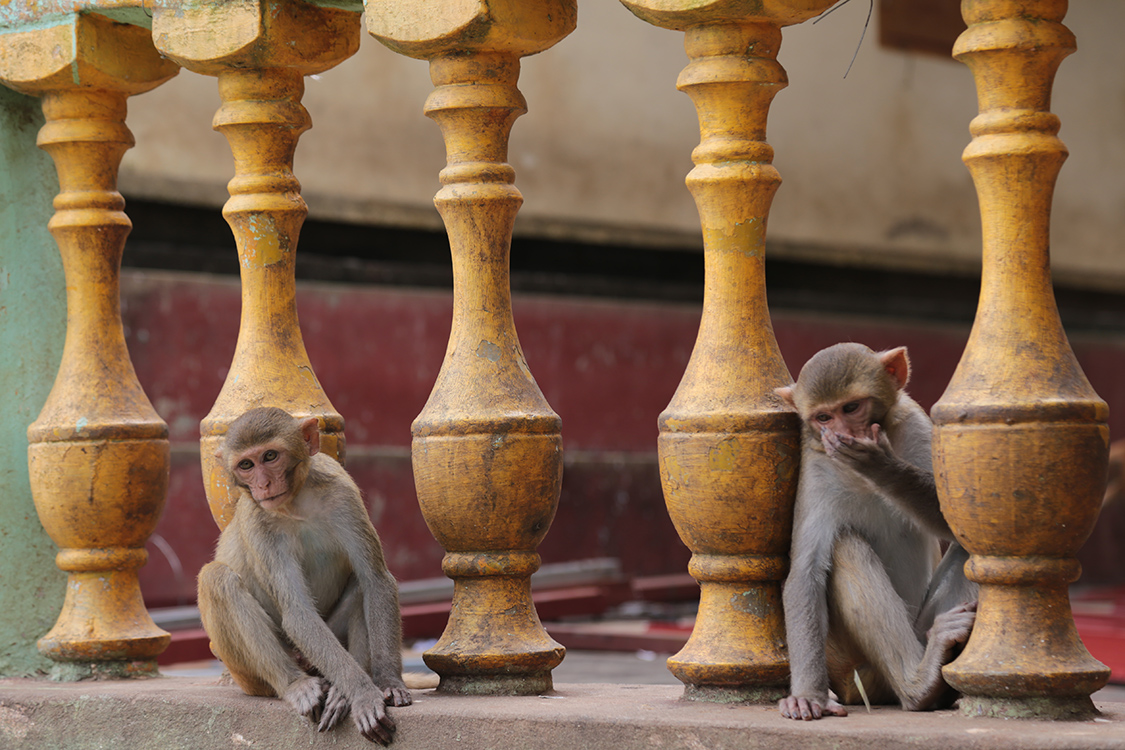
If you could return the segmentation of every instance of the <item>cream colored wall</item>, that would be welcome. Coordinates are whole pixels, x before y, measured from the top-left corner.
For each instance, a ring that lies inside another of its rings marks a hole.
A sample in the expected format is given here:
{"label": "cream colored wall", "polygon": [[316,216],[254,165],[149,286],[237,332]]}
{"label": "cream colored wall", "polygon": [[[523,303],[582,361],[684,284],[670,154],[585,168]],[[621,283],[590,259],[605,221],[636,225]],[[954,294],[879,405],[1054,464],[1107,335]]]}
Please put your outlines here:
{"label": "cream colored wall", "polygon": [[[875,18],[850,74],[842,78],[861,34],[868,4],[855,0],[820,22],[787,29],[780,57],[791,83],[774,101],[768,133],[783,180],[769,224],[773,253],[842,262],[929,268],[976,268],[979,251],[979,224],[972,183],[960,159],[977,106],[970,73],[962,64],[930,55],[901,53],[880,48]],[[520,85],[530,106],[513,130],[511,157],[525,201],[517,232],[650,244],[699,245],[698,218],[683,183],[699,133],[689,98],[675,90],[675,78],[686,63],[681,34],[648,26],[612,0],[581,0],[578,30],[549,52],[525,60]],[[430,85],[426,63],[397,56],[367,37],[357,57],[307,83],[305,102],[315,123],[298,148],[296,168],[313,215],[365,222],[440,227],[431,203],[445,155],[437,127],[421,114]],[[1064,61],[1055,87],[1054,109],[1063,120],[1061,136],[1072,151],[1056,192],[1053,240],[1055,275],[1073,282],[1125,289],[1125,258],[1120,239],[1125,223],[1125,50],[1112,35],[1125,25],[1125,3],[1115,0],[1073,2],[1066,23],[1079,37],[1080,52]],[[209,127],[219,101],[215,81],[185,72],[158,90],[131,100],[130,124],[139,142],[124,163],[121,184],[127,194],[221,205],[232,167],[225,141]]]}

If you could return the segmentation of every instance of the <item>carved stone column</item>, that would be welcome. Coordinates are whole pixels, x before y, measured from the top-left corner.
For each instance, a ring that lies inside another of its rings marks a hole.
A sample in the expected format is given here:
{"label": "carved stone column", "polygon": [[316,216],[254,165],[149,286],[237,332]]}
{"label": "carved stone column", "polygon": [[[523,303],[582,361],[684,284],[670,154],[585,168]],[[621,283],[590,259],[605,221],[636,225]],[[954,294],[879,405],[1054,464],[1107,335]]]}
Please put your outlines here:
{"label": "carved stone column", "polygon": [[170,636],[155,626],[144,606],[136,572],[147,560],[145,545],[164,508],[170,463],[166,428],[139,385],[125,344],[119,306],[119,272],[124,240],[132,227],[115,184],[121,157],[135,142],[125,123],[127,97],[152,89],[176,74],[177,67],[158,56],[146,29],[116,23],[96,14],[69,14],[53,25],[0,35],[0,81],[18,91],[42,97],[46,121],[37,144],[51,155],[58,170],[60,189],[48,227],[59,245],[66,275],[68,323],[62,361],[53,387],[39,418],[28,428],[30,481],[36,509],[46,531],[60,548],[56,564],[69,575],[64,606],[55,626],[38,642],[39,650],[56,662],[54,676],[65,680],[101,676],[121,677],[156,673],[155,657],[167,647]]}
{"label": "carved stone column", "polygon": [[229,524],[237,497],[216,457],[228,425],[249,408],[276,405],[299,417],[315,416],[321,421],[321,451],[344,461],[344,421],[331,404],[313,372],[303,342],[296,311],[295,258],[298,236],[308,211],[292,168],[298,138],[312,123],[301,102],[305,76],[329,70],[359,49],[360,14],[295,0],[256,0],[233,3],[188,3],[154,10],[153,34],[158,50],[192,71],[217,77],[222,103],[212,126],[227,137],[235,160],[235,176],[228,185],[231,197],[222,211],[234,233],[241,265],[242,309],[239,336],[230,371],[213,408],[201,424],[201,452],[208,502],[220,529]]}
{"label": "carved stone column", "polygon": [[775,341],[766,300],[764,262],[766,224],[773,196],[781,181],[765,138],[768,109],[775,94],[788,84],[785,72],[776,60],[783,26],[807,20],[832,4],[832,0],[769,0],[739,11],[729,2],[622,0],[635,14],[654,25],[686,31],[685,44],[690,61],[677,83],[693,100],[699,115],[701,143],[693,152],[695,167],[686,179],[701,216],[705,248],[705,295],[699,336],[683,378],[668,408],[660,415],[659,460],[666,506],[681,537],[693,553],[688,571],[701,583],[701,604],[695,626],[687,645],[667,662],[671,671],[685,684],[685,697],[713,701],[774,701],[786,694],[789,670],[779,587],[786,574],[800,452],[798,419],[772,391],[792,381]]}
{"label": "carved stone column", "polygon": [[1049,272],[1049,220],[1055,179],[1068,151],[1057,137],[1059,119],[1049,111],[1052,82],[1061,59],[1075,50],[1075,38],[1063,24],[1067,0],[964,0],[962,7],[968,27],[957,42],[953,56],[969,65],[976,78],[981,112],[970,127],[974,138],[963,155],[979,193],[983,230],[983,272],[979,309],[967,347],[948,389],[931,411],[935,423],[934,466],[943,511],[960,542],[971,554],[965,573],[981,585],[977,623],[963,654],[943,671],[948,682],[965,694],[961,704],[965,713],[999,716],[1082,717],[1094,711],[1089,695],[1107,682],[1109,670],[1090,656],[1076,633],[1068,598],[1068,587],[1081,573],[1075,554],[1090,533],[1098,515],[1107,462],[1107,406],[1092,389],[1074,357],[1059,320]]}
{"label": "carved stone column", "polygon": [[429,400],[413,426],[413,466],[419,502],[430,529],[446,551],[442,570],[456,582],[451,615],[442,638],[423,658],[440,677],[442,691],[485,694],[532,694],[551,689],[551,670],[561,662],[565,650],[545,633],[530,597],[530,576],[540,565],[536,550],[553,520],[561,486],[561,424],[529,372],[513,324],[509,285],[509,252],[513,222],[523,198],[513,184],[515,172],[506,161],[510,127],[527,106],[516,85],[522,56],[548,49],[575,28],[575,0],[526,0],[517,4],[490,0],[458,0],[440,3],[394,0],[367,4],[368,31],[397,52],[429,60],[434,89],[424,111],[440,125],[449,157],[435,201],[449,233],[454,271],[454,315],[446,357]]}

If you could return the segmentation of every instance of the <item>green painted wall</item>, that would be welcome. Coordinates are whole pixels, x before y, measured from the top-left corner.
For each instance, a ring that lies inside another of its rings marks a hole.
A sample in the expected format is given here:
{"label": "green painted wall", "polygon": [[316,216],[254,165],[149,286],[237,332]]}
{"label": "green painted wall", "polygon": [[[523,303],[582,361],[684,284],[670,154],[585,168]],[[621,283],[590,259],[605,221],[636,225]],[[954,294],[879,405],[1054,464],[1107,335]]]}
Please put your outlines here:
{"label": "green painted wall", "polygon": [[22,676],[49,669],[52,664],[37,652],[36,641],[53,625],[62,605],[66,578],[53,564],[57,549],[41,527],[32,500],[28,479],[26,429],[42,408],[59,365],[65,332],[66,312],[64,276],[57,248],[46,228],[58,182],[50,158],[35,146],[35,136],[43,121],[38,101],[0,87],[0,400],[0,536],[0,676]]}

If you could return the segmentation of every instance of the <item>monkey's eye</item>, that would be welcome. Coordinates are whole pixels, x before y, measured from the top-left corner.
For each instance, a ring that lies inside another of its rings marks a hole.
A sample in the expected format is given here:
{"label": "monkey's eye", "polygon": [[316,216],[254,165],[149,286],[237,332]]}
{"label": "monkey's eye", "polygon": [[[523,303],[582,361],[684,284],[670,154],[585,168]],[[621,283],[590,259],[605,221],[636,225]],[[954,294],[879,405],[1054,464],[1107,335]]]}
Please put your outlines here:
{"label": "monkey's eye", "polygon": [[237,464],[238,468],[244,471],[247,471],[253,468],[253,462],[248,459],[244,459]]}
{"label": "monkey's eye", "polygon": [[855,412],[860,406],[859,402],[849,402],[842,407],[842,411],[846,414],[850,414]]}
{"label": "monkey's eye", "polygon": [[830,414],[824,413],[820,413],[815,416],[815,418],[818,422],[825,423],[829,422],[832,418]]}
{"label": "monkey's eye", "polygon": [[274,461],[279,456],[278,451],[270,449],[266,451],[263,455],[263,462],[269,462]]}

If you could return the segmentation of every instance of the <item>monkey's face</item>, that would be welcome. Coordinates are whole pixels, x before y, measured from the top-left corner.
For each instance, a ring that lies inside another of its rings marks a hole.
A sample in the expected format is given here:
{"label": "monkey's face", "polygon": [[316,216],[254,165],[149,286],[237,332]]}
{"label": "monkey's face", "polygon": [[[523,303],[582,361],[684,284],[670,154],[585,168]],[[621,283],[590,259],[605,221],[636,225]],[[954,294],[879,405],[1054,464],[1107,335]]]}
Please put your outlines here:
{"label": "monkey's face", "polygon": [[872,439],[871,425],[877,421],[875,399],[868,397],[862,397],[831,404],[818,405],[812,409],[808,420],[815,434],[819,436],[826,429],[838,434],[855,438]]}
{"label": "monkey's face", "polygon": [[291,453],[284,445],[268,443],[247,449],[232,458],[231,470],[238,484],[247,488],[250,492],[253,499],[264,509],[275,510],[289,499],[291,492],[291,470],[295,461]]}

